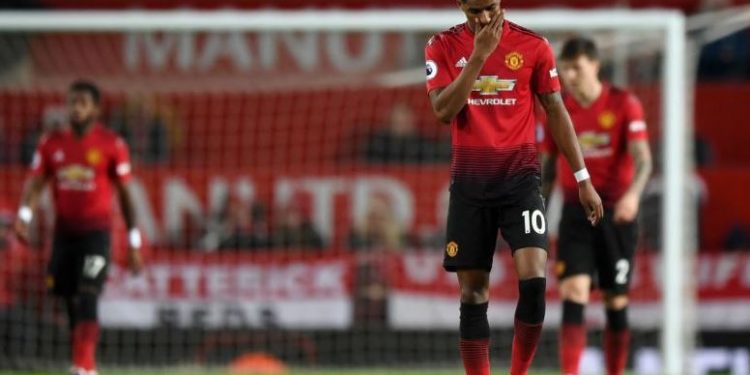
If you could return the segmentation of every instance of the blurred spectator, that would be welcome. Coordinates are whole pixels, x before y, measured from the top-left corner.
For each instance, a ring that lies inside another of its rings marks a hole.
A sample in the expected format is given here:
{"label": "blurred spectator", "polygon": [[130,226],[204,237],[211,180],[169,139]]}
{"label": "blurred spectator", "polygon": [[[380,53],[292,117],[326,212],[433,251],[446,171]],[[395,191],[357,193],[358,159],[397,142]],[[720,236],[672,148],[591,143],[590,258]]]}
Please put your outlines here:
{"label": "blurred spectator", "polygon": [[228,196],[223,206],[208,223],[206,233],[201,241],[203,248],[210,251],[219,249],[224,250],[246,250],[270,247],[269,225],[266,206],[259,202],[250,203],[238,199],[234,199]]}
{"label": "blurred spectator", "polygon": [[703,137],[696,133],[694,139],[694,161],[696,167],[709,167],[713,165],[714,161],[714,152],[713,148],[709,142]]}
{"label": "blurred spectator", "polygon": [[321,235],[315,227],[312,221],[312,209],[311,204],[307,198],[301,195],[295,195],[290,201],[277,207],[275,214],[276,215],[275,226],[271,242],[274,247],[298,249],[321,249],[325,246]]}
{"label": "blurred spectator", "polygon": [[390,112],[387,124],[374,132],[367,138],[363,147],[363,156],[366,161],[377,163],[420,163],[445,162],[449,161],[450,145],[446,143],[438,142],[429,139],[420,133],[415,120],[415,114],[409,106],[403,103],[396,103]]}
{"label": "blurred spectator", "polygon": [[746,79],[750,78],[750,27],[730,35],[724,38],[705,45],[702,49],[700,55],[698,72],[700,80],[725,80],[729,81],[739,79]]}
{"label": "blurred spectator", "polygon": [[159,163],[168,161],[170,145],[170,128],[169,124],[173,119],[173,115],[169,109],[161,104],[154,97],[133,96],[113,111],[108,125],[124,138],[133,151],[133,157],[145,163]]}
{"label": "blurred spectator", "polygon": [[728,251],[745,250],[745,251],[750,250],[750,232],[747,227],[744,226],[740,223],[735,223],[727,233],[724,240],[724,250]]}
{"label": "blurred spectator", "polygon": [[396,219],[394,209],[385,197],[374,197],[370,199],[367,213],[361,223],[356,224],[354,229],[350,235],[350,247],[354,250],[366,250],[375,249],[395,251],[404,249],[411,242],[408,234],[403,231],[402,227]]}
{"label": "blurred spectator", "polygon": [[30,165],[35,151],[40,138],[45,134],[62,129],[67,123],[67,109],[63,105],[47,106],[44,111],[41,123],[31,127],[24,135],[21,143],[20,152],[20,159],[23,165]]}
{"label": "blurred spectator", "polygon": [[[0,68],[0,83],[4,84],[24,82],[30,80],[33,76],[33,71],[31,62],[28,54],[29,36],[27,33],[19,32],[4,32],[0,34]],[[0,9],[13,10],[11,11],[27,10],[31,11],[43,8],[41,1],[37,0],[5,0],[0,3]]]}

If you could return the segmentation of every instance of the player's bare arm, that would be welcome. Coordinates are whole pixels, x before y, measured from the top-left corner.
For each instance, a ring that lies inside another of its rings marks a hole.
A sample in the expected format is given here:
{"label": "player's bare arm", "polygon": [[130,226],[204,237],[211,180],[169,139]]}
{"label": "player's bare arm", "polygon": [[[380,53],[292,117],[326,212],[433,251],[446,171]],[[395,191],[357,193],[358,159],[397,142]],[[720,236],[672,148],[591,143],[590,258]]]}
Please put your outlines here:
{"label": "player's bare arm", "polygon": [[16,234],[20,241],[26,243],[28,240],[28,226],[34,211],[36,208],[40,197],[46,185],[48,178],[43,175],[37,175],[31,177],[24,188],[21,199],[19,213],[16,218],[14,228]]}
{"label": "player's bare arm", "polygon": [[[128,230],[129,235],[136,227],[135,212],[132,195],[130,191],[130,183],[126,182],[116,181],[115,184],[121,211]],[[135,243],[141,240],[135,241],[131,238],[129,238],[129,249],[128,255],[129,267],[134,274],[137,274],[141,271],[143,264],[139,249],[139,244]]]}
{"label": "player's bare arm", "polygon": [[647,140],[636,140],[629,142],[628,146],[629,152],[633,159],[635,170],[633,180],[626,192],[615,205],[614,216],[615,223],[622,223],[631,222],[636,219],[640,203],[640,198],[652,172],[653,166],[652,158],[649,145]]}
{"label": "player's bare arm", "polygon": [[504,17],[504,13],[501,9],[488,23],[483,25],[479,19],[475,19],[476,31],[473,51],[466,65],[456,79],[450,84],[444,88],[431,91],[429,95],[434,113],[441,122],[449,124],[453,119],[465,106],[475,82],[488,57],[492,54],[500,42]]}
{"label": "player's bare arm", "polygon": [[[578,171],[584,169],[585,165],[584,161],[571,120],[566,110],[561,96],[559,92],[539,94],[539,98],[545,110],[548,121],[548,127],[555,143],[574,171]],[[603,216],[603,208],[601,199],[595,190],[589,178],[579,182],[579,196],[581,203],[586,211],[588,218],[592,225],[596,225],[600,221]]]}
{"label": "player's bare arm", "polygon": [[546,203],[551,195],[556,177],[556,169],[557,153],[550,151],[543,151],[540,156],[542,179],[542,195]]}

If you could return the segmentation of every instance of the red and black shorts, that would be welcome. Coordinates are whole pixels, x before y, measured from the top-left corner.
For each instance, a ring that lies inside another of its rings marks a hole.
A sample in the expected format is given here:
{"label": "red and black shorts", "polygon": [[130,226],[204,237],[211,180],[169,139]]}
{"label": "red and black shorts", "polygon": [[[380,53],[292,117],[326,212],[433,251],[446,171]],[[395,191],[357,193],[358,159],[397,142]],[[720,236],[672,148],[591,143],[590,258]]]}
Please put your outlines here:
{"label": "red and black shorts", "polygon": [[49,289],[57,296],[71,296],[84,291],[96,293],[100,293],[107,278],[110,260],[110,250],[111,238],[109,230],[99,230],[80,233],[55,233],[52,255],[48,268],[48,276],[47,281]]}
{"label": "red and black shorts", "polygon": [[533,247],[547,250],[548,242],[544,203],[539,188],[538,178],[529,175],[519,188],[505,194],[493,203],[478,203],[463,199],[459,194],[451,193],[449,205],[446,241],[443,266],[448,271],[453,272],[463,269],[482,269],[490,271],[497,242],[499,228],[504,239],[513,251],[524,248]]}
{"label": "red and black shorts", "polygon": [[564,205],[559,231],[557,258],[555,267],[557,275],[560,279],[577,275],[591,275],[595,287],[618,294],[624,294],[628,292],[631,278],[633,257],[637,245],[638,231],[636,222],[621,224],[613,223],[613,209],[605,209],[605,214],[603,219],[596,227],[592,227],[587,218],[584,209],[578,204],[570,203]]}

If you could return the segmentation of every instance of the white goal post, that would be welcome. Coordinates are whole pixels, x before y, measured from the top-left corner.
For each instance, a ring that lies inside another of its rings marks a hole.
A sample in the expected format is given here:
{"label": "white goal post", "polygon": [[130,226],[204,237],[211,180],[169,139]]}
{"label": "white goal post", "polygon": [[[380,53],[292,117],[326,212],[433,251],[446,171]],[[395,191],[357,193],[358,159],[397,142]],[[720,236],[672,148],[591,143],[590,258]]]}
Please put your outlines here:
{"label": "white goal post", "polygon": [[[688,177],[693,169],[688,159],[689,139],[692,134],[692,122],[688,121],[686,40],[685,17],[677,11],[654,10],[642,11],[616,10],[579,11],[563,10],[519,11],[510,9],[507,14],[508,18],[526,27],[548,31],[571,30],[589,31],[610,30],[655,31],[662,33],[664,46],[661,84],[663,127],[662,137],[664,182],[662,207],[663,271],[663,310],[662,347],[665,375],[676,375],[688,373],[689,362],[687,352],[692,345],[693,329],[688,314],[693,292],[686,274],[694,253],[691,228],[687,189]],[[410,31],[438,31],[463,21],[461,13],[454,9],[431,10],[410,9],[406,10],[326,11],[224,11],[206,12],[184,11],[80,11],[0,12],[0,32],[26,32],[54,31],[66,32],[179,31],[379,31],[397,30]]]}

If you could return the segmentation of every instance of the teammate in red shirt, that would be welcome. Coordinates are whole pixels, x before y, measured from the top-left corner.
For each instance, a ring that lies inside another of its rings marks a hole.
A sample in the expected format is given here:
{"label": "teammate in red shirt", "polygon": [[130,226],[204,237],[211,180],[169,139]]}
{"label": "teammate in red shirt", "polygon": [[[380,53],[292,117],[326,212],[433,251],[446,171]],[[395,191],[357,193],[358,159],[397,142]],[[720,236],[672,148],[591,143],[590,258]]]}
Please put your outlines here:
{"label": "teammate in red shirt", "polygon": [[570,169],[566,163],[556,160],[557,150],[552,141],[544,140],[542,154],[544,195],[549,196],[557,170],[564,197],[564,206],[560,226],[556,270],[560,279],[560,294],[563,301],[563,313],[560,346],[560,359],[563,375],[577,375],[581,356],[586,344],[586,333],[583,317],[593,280],[604,293],[607,322],[604,338],[607,375],[623,375],[628,355],[629,335],[626,311],[632,262],[637,240],[636,218],[641,194],[648,180],[652,167],[648,138],[641,105],[635,97],[626,91],[601,82],[598,77],[600,67],[595,43],[585,38],[574,38],[565,43],[560,58],[560,72],[566,87],[565,104],[572,118],[593,183],[601,193],[606,213],[601,224],[594,229],[587,225],[585,213],[574,203],[577,194],[575,181],[569,176]]}
{"label": "teammate in red shirt", "polygon": [[40,142],[32,162],[31,177],[24,190],[15,227],[17,235],[24,240],[40,195],[47,183],[51,183],[56,215],[53,249],[48,271],[48,287],[65,302],[70,325],[73,366],[70,373],[77,375],[96,375],[95,352],[99,334],[97,311],[98,297],[106,280],[110,259],[110,234],[113,217],[113,192],[117,193],[121,210],[129,232],[129,266],[135,274],[143,267],[139,251],[141,239],[135,224],[134,210],[128,184],[131,174],[127,145],[116,135],[96,121],[99,112],[100,92],[94,84],[84,81],[77,81],[70,86],[68,94],[69,128],[46,135]]}
{"label": "teammate in red shirt", "polygon": [[510,374],[526,375],[538,344],[545,312],[545,270],[548,244],[543,200],[540,193],[540,168],[535,140],[534,97],[539,98],[549,118],[553,136],[577,174],[580,198],[591,224],[596,224],[602,215],[601,201],[589,179],[570,119],[562,102],[553,53],[545,38],[505,20],[500,0],[458,0],[458,4],[468,21],[436,35],[426,45],[427,88],[434,112],[442,122],[450,124],[452,135],[451,191],[447,227],[447,241],[444,263],[446,270],[457,273],[461,295],[460,320],[460,350],[467,375],[486,375],[490,373],[488,320],[489,276],[499,228],[512,249],[519,280],[519,301],[516,309]]}

